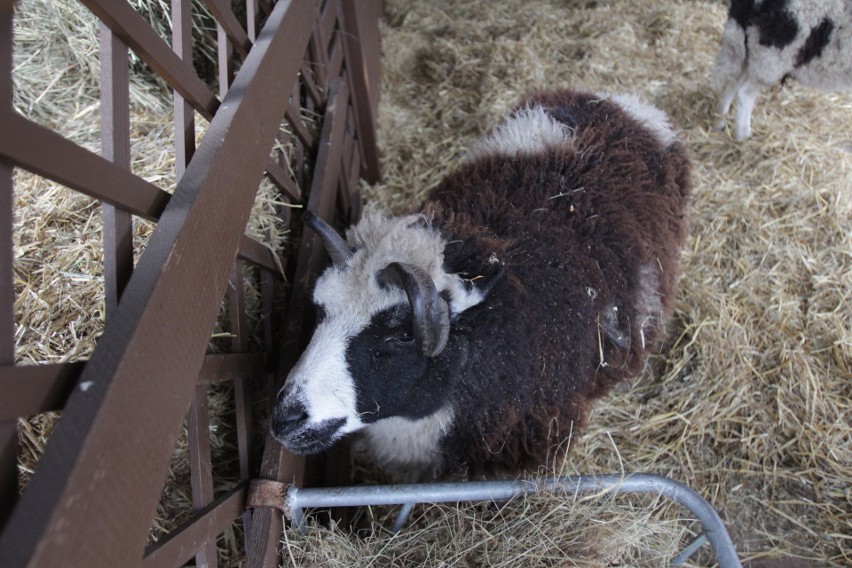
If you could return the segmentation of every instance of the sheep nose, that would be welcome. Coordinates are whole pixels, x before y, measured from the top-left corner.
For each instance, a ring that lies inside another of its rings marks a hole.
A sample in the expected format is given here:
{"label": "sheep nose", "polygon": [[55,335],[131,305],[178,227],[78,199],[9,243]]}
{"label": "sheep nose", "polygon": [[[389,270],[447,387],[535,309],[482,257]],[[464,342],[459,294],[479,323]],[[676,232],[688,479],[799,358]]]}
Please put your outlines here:
{"label": "sheep nose", "polygon": [[301,403],[297,402],[286,406],[277,406],[273,413],[271,424],[271,428],[273,435],[277,438],[286,436],[296,430],[302,424],[308,420],[309,416],[304,406]]}

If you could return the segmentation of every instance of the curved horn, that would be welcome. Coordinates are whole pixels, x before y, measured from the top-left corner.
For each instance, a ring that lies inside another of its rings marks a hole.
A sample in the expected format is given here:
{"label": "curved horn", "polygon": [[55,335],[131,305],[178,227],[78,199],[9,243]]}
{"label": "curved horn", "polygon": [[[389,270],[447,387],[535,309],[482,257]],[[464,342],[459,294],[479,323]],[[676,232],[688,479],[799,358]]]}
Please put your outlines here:
{"label": "curved horn", "polygon": [[434,357],[440,354],[446,345],[449,333],[449,309],[447,303],[439,294],[429,274],[424,270],[411,264],[395,262],[389,264],[386,268],[379,272],[379,282],[395,285],[401,288],[406,292],[413,314],[415,339],[422,352],[429,357]]}
{"label": "curved horn", "polygon": [[302,216],[302,222],[313,230],[319,236],[331,259],[334,266],[338,268],[343,268],[351,257],[353,253],[341,235],[332,227],[318,216],[309,210],[305,210]]}

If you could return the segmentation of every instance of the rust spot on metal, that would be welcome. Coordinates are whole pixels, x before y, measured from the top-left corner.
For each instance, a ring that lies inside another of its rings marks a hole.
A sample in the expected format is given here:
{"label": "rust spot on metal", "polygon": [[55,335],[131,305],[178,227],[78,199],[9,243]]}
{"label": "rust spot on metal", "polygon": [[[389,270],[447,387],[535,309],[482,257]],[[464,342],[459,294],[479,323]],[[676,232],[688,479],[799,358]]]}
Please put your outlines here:
{"label": "rust spot on metal", "polygon": [[289,512],[286,502],[287,492],[290,484],[272,480],[260,479],[256,479],[251,481],[247,497],[246,508],[271,507],[279,510],[287,516]]}

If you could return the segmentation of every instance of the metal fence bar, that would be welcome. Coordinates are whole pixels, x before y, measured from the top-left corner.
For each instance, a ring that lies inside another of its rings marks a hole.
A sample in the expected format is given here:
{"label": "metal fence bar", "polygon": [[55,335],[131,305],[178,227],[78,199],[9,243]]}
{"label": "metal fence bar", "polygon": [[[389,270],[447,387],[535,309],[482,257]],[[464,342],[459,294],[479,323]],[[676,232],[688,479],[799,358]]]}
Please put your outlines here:
{"label": "metal fence bar", "polygon": [[[80,380],[93,383],[88,390],[74,389],[37,470],[0,537],[0,565],[97,565],[107,559],[113,565],[132,566],[140,564],[145,539],[165,477],[168,460],[194,389],[206,346],[259,181],[284,112],[283,105],[270,104],[269,92],[287,92],[300,65],[287,55],[303,52],[309,37],[312,17],[309,0],[279,1],[186,172],[150,240],[113,319],[108,325]],[[204,273],[206,286],[195,286],[190,276]],[[130,446],[134,451],[103,451]]]}
{"label": "metal fence bar", "polygon": [[[14,316],[14,275],[13,266],[14,258],[12,229],[13,225],[13,170],[11,164],[0,159],[0,365],[15,365]],[[18,496],[17,479],[17,417],[0,416],[0,529],[10,515]],[[12,30],[13,8],[11,4],[1,4],[0,9],[0,119],[6,128],[5,119],[12,111],[12,56],[13,34]],[[0,382],[0,388],[5,388],[4,382]]]}
{"label": "metal fence bar", "polygon": [[242,485],[220,497],[203,510],[197,513],[183,525],[171,533],[163,540],[146,548],[145,555],[142,566],[146,568],[159,568],[167,566],[180,566],[192,559],[198,549],[214,535],[220,534],[237,518],[243,510],[247,492],[246,486]]}
{"label": "metal fence bar", "polygon": [[[197,513],[207,507],[214,497],[214,492],[212,472],[207,391],[206,384],[199,380],[194,392],[187,416],[188,454],[189,458],[191,494],[193,511]],[[176,180],[180,182],[195,151],[195,121],[192,105],[176,90],[173,94]],[[192,64],[192,8],[190,0],[172,0],[172,51],[185,63]],[[200,567],[217,566],[217,552],[215,541],[208,538],[195,549],[195,562]]]}
{"label": "metal fence bar", "polygon": [[181,60],[132,7],[126,1],[116,2],[109,0],[81,0],[89,9],[117,35],[144,61],[176,91],[189,101],[198,112],[208,120],[212,119],[220,102],[197,75],[191,65]]}
{"label": "metal fence bar", "polygon": [[260,15],[258,11],[259,7],[258,4],[258,0],[246,0],[245,4],[246,14],[246,20],[247,24],[246,29],[247,37],[252,44],[256,41],[257,33],[259,26]]}
{"label": "metal fence bar", "polygon": [[[246,57],[248,52],[251,48],[252,42],[234,14],[229,5],[221,0],[204,0],[204,2],[217,22],[217,26],[228,40],[230,41],[242,58]],[[222,40],[220,35],[219,42],[221,46]]]}
{"label": "metal fence bar", "polygon": [[375,505],[406,505],[420,503],[438,503],[468,501],[501,501],[541,492],[563,492],[568,494],[607,493],[644,493],[664,496],[687,508],[694,513],[704,528],[721,568],[741,568],[733,543],[719,515],[701,495],[687,486],[664,476],[649,474],[611,475],[594,475],[508,481],[490,481],[459,483],[445,483],[301,489],[297,487],[288,487],[283,510],[296,526],[304,527],[304,509]]}
{"label": "metal fence bar", "polygon": [[376,135],[379,90],[380,36],[378,25],[381,12],[381,2],[373,0],[341,0],[343,41],[345,50],[347,74],[353,93],[352,102],[355,112],[356,128],[363,166],[362,177],[371,184],[379,180],[380,173]]}
{"label": "metal fence bar", "polygon": [[199,381],[208,384],[216,384],[235,380],[240,377],[260,376],[264,373],[267,365],[267,354],[252,352],[248,353],[206,354],[199,376]]}
{"label": "metal fence bar", "polygon": [[[307,208],[327,221],[331,219],[336,198],[335,191],[340,168],[345,110],[345,103],[348,98],[348,89],[345,83],[338,78],[331,82],[326,113],[320,138],[320,145]],[[286,376],[286,370],[294,364],[300,349],[310,281],[316,274],[325,253],[319,239],[310,232],[305,232],[300,240],[296,273],[291,282],[291,292],[281,353],[279,376]],[[268,509],[255,509],[246,562],[248,568],[270,568],[278,564],[278,539],[283,527],[280,517]],[[304,457],[289,454],[267,432],[260,474],[262,478],[301,484],[304,466]]]}
{"label": "metal fence bar", "polygon": [[[100,29],[101,89],[101,155],[119,167],[130,171],[129,73],[128,52],[125,44],[102,23]],[[108,203],[102,203],[103,227],[103,262],[106,314],[108,319],[114,312],[133,271],[133,248],[132,215]]]}
{"label": "metal fence bar", "polygon": [[[174,118],[176,180],[181,178],[195,151],[195,134],[194,115],[192,105],[176,89],[173,94]],[[171,6],[172,26],[172,49],[182,62],[192,62],[192,7],[191,0],[172,0]]]}
{"label": "metal fence bar", "polygon": [[[251,476],[250,456],[251,456],[252,425],[251,400],[246,383],[250,376],[246,375],[240,375],[233,380],[237,445],[239,464],[239,478],[241,482],[248,482]],[[237,260],[231,274],[228,291],[230,331],[232,336],[231,347],[232,351],[239,353],[247,352],[249,346],[248,325],[246,320],[245,291],[245,278],[242,262]],[[245,511],[242,516],[245,539],[250,532],[251,526],[251,511]]]}
{"label": "metal fence bar", "polygon": [[[206,385],[200,384],[195,386],[195,390],[188,415],[188,445],[190,468],[190,477],[193,513],[197,513],[205,509],[214,499],[214,491],[211,458],[210,427],[208,397]],[[218,564],[216,543],[215,539],[207,538],[196,552],[195,560],[198,567],[210,567],[215,568]]]}
{"label": "metal fence bar", "polygon": [[0,384],[3,394],[0,398],[0,422],[15,421],[20,417],[25,417],[44,412],[61,409],[77,382],[84,367],[83,361],[73,363],[51,364],[16,366],[12,365],[0,366]]}
{"label": "metal fence bar", "polygon": [[3,117],[3,127],[0,131],[0,156],[27,170],[94,198],[114,205],[148,220],[157,220],[171,197],[168,193],[98,155],[79,146],[58,134],[12,112]]}
{"label": "metal fence bar", "polygon": [[[86,362],[68,363],[29,365],[18,366],[12,365],[0,366],[0,384],[3,388],[4,396],[0,397],[0,423],[45,412],[61,410],[79,380]],[[213,384],[231,381],[242,376],[258,376],[264,373],[267,366],[267,356],[263,353],[234,353],[232,354],[209,354],[205,356],[199,375],[199,383]]]}
{"label": "metal fence bar", "polygon": [[[320,39],[320,48],[327,57],[331,50],[331,41],[333,38],[333,32],[337,21],[338,7],[338,0],[326,0],[325,4],[320,17],[319,23]],[[330,81],[335,75],[327,75]]]}

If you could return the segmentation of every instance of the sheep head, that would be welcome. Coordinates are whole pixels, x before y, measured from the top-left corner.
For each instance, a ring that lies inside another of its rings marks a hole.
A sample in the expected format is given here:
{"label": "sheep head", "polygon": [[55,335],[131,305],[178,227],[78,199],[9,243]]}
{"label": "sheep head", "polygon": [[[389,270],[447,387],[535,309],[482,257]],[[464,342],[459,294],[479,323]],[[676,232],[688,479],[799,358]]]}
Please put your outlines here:
{"label": "sheep head", "polygon": [[322,220],[308,212],[302,221],[319,235],[333,262],[317,280],[312,298],[317,310],[317,326],[311,340],[277,397],[271,420],[271,434],[293,453],[310,454],[324,450],[343,436],[384,418],[401,417],[414,420],[437,412],[447,404],[458,366],[464,361],[464,343],[453,339],[450,323],[464,311],[484,301],[486,292],[457,274],[448,273],[443,266],[444,239],[423,214],[389,218],[372,213],[348,230],[345,239]]}

